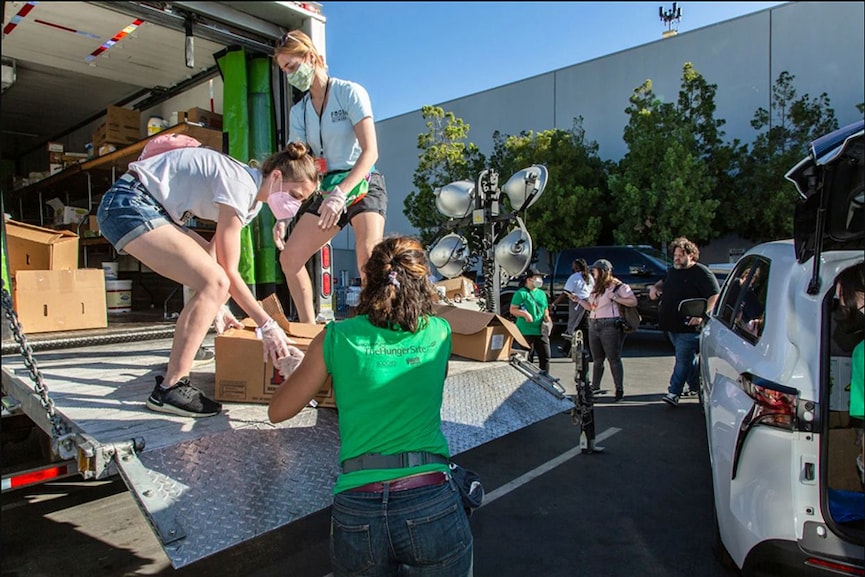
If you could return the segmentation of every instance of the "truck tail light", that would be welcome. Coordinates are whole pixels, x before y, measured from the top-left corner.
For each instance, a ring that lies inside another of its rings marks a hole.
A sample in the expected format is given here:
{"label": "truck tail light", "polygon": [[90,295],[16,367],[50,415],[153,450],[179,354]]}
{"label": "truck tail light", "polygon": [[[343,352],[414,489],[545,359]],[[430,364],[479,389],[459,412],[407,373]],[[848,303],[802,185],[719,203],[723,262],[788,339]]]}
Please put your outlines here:
{"label": "truck tail light", "polygon": [[[792,431],[797,429],[798,419],[799,391],[747,373],[740,375],[738,381],[739,385],[746,394],[755,402],[741,422],[737,437],[732,466],[732,480],[736,477],[739,460],[745,440],[750,430],[759,425],[764,425]],[[804,413],[803,417],[810,422],[814,420],[813,404],[812,410]]]}

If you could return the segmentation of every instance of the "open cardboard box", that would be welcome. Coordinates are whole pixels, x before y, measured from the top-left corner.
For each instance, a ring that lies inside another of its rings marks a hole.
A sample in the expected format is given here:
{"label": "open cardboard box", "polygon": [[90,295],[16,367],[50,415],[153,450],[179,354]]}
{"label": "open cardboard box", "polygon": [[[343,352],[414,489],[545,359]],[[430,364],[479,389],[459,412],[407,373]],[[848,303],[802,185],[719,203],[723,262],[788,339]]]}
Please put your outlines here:
{"label": "open cardboard box", "polygon": [[[243,320],[244,329],[230,329],[215,338],[216,369],[215,374],[215,399],[219,401],[254,403],[269,403],[273,394],[285,379],[275,368],[270,358],[265,361],[263,343],[256,333],[256,324],[249,318]],[[288,321],[276,296],[272,295],[260,302],[264,308],[284,331],[300,350],[306,351],[313,338],[323,330],[325,325],[292,322]],[[318,406],[334,408],[335,404],[331,380],[329,378],[314,400]]]}
{"label": "open cardboard box", "polygon": [[503,361],[508,360],[513,340],[527,349],[529,345],[514,323],[498,314],[443,305],[434,305],[435,314],[449,322],[452,330],[452,354],[481,361]]}
{"label": "open cardboard box", "polygon": [[8,249],[9,265],[11,278],[15,278],[15,272],[22,270],[55,270],[78,269],[79,241],[78,236],[70,231],[50,229],[10,220],[5,223],[6,242]]}

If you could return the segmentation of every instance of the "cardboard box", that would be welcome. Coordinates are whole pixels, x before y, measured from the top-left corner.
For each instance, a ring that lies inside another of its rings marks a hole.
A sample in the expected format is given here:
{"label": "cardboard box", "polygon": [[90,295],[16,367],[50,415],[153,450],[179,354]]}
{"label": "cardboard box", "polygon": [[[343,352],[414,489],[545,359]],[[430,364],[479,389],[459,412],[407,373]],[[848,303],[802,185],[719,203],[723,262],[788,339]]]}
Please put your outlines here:
{"label": "cardboard box", "polygon": [[849,411],[851,386],[851,357],[832,356],[830,359],[830,410],[843,411]]}
{"label": "cardboard box", "polygon": [[9,256],[10,273],[13,279],[17,271],[26,270],[53,270],[78,269],[79,241],[77,234],[67,231],[60,231],[9,220],[6,224],[6,239]]}
{"label": "cardboard box", "polygon": [[69,206],[64,205],[57,197],[46,202],[53,210],[54,216],[53,221],[54,225],[69,225],[67,224],[77,225],[86,219],[90,211],[84,208]]}
{"label": "cardboard box", "polygon": [[[185,120],[192,123],[197,123],[209,128],[220,130],[223,128],[223,119],[222,115],[197,107],[188,109],[185,114]],[[180,114],[178,120],[181,120]]]}
{"label": "cardboard box", "polygon": [[106,120],[95,129],[93,136],[93,146],[97,151],[102,145],[109,144],[119,145],[118,148],[134,143],[142,138],[139,111],[115,106],[108,106],[106,113]]}
{"label": "cardboard box", "polygon": [[[249,319],[244,319],[244,329],[230,329],[215,338],[216,373],[215,378],[215,400],[227,402],[268,403],[276,390],[284,380],[283,376],[275,369],[271,360],[263,360],[264,354],[263,343],[256,333],[255,324]],[[316,324],[294,323],[287,320],[275,294],[261,301],[262,305],[280,326],[299,349],[306,351],[313,338],[324,329],[324,325]],[[318,406],[335,407],[331,380],[329,378],[314,400]]]}
{"label": "cardboard box", "polygon": [[107,327],[107,312],[104,274],[102,269],[75,269],[73,270],[19,270],[15,275],[15,304],[17,315],[25,334],[86,329]]}
{"label": "cardboard box", "polygon": [[513,340],[525,348],[529,347],[528,343],[519,331],[514,323],[499,315],[481,311],[476,311],[444,305],[434,305],[435,313],[449,322],[452,330],[452,354],[481,361],[503,361],[508,360]]}
{"label": "cardboard box", "polygon": [[435,286],[444,288],[445,297],[452,300],[459,300],[474,296],[474,283],[469,279],[463,276],[455,278],[442,280],[435,283]]}
{"label": "cardboard box", "polygon": [[861,449],[856,442],[856,430],[852,428],[844,429],[830,429],[828,444],[828,484],[832,489],[851,491],[861,491],[861,486],[855,461],[857,456]]}

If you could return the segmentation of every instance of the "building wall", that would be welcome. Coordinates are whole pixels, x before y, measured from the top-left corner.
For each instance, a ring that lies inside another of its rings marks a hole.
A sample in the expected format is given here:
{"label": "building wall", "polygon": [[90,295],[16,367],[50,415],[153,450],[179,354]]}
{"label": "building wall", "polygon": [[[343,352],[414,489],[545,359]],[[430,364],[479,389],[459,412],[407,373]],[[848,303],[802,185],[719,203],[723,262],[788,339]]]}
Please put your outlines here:
{"label": "building wall", "polygon": [[[488,156],[492,150],[492,134],[497,130],[505,134],[516,134],[525,130],[571,129],[575,117],[582,116],[587,139],[597,141],[601,158],[619,160],[627,151],[621,135],[628,119],[624,111],[634,89],[650,78],[656,95],[667,101],[677,100],[684,62],[691,62],[709,83],[717,84],[716,118],[727,120],[723,128],[727,142],[735,138],[750,143],[756,134],[749,124],[758,107],[768,108],[771,87],[784,69],[795,76],[794,83],[798,96],[827,93],[841,126],[862,118],[854,106],[865,99],[865,9],[865,2],[794,2],[692,31],[447,102],[434,103],[470,124],[469,138]],[[404,200],[414,189],[412,182],[418,161],[417,137],[427,131],[419,110],[376,122],[380,158],[377,165],[386,178],[389,200],[386,234],[412,234],[416,232],[403,214]],[[348,228],[335,238],[334,247],[347,248],[355,246]]]}

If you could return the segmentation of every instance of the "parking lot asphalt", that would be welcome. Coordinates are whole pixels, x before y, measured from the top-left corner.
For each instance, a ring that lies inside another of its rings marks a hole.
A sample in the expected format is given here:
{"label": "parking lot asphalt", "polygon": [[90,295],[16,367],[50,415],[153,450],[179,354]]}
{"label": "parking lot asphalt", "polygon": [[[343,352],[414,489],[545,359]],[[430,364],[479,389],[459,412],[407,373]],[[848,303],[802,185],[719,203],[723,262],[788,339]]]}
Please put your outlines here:
{"label": "parking lot asphalt", "polygon": [[[460,464],[481,473],[487,494],[485,504],[471,518],[475,543],[475,575],[480,577],[543,576],[728,576],[711,555],[711,481],[703,420],[696,397],[686,397],[677,409],[660,402],[672,368],[672,348],[660,332],[640,331],[627,337],[624,351],[625,398],[616,404],[609,393],[597,396],[595,415],[600,452],[585,456],[579,452],[579,429],[564,412],[458,455]],[[162,548],[121,480],[117,479],[93,484],[75,481],[54,483],[2,495],[2,577],[167,575],[206,577],[269,577],[273,576],[324,577],[330,574],[328,555],[329,509],[177,570],[172,568]],[[573,386],[573,364],[555,349],[550,370],[567,389]],[[607,370],[601,388],[611,391],[613,383]]]}

